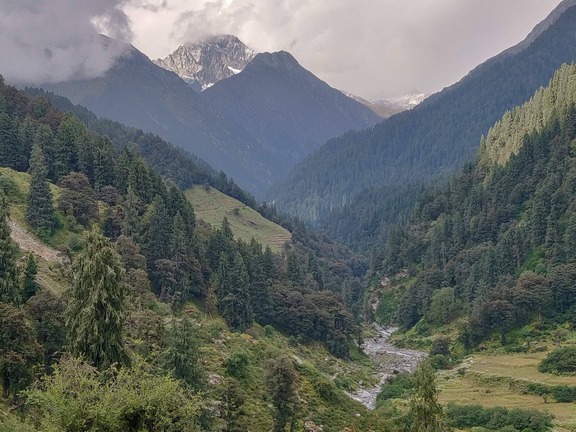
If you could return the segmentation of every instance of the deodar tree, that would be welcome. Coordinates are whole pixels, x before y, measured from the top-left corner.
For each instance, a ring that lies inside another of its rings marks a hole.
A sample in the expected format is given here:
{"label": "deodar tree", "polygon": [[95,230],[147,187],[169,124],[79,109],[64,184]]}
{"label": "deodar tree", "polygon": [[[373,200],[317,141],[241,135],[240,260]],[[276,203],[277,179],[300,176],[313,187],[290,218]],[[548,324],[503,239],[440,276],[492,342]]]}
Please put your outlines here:
{"label": "deodar tree", "polygon": [[66,324],[69,349],[73,355],[82,357],[101,370],[117,363],[122,365],[128,361],[123,339],[123,330],[126,306],[125,304],[126,290],[122,281],[124,272],[120,257],[108,240],[94,229],[88,234],[85,249],[77,256],[73,265],[74,275],[74,283],[70,292],[70,304],[66,312]]}

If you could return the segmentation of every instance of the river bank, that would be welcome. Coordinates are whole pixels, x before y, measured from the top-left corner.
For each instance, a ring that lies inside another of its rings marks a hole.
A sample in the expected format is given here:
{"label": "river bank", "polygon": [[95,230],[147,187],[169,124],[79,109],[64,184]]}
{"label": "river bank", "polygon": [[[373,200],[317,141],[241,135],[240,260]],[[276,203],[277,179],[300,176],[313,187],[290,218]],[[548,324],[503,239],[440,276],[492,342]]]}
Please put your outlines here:
{"label": "river bank", "polygon": [[364,352],[370,357],[377,367],[379,383],[374,387],[360,390],[353,393],[348,393],[349,397],[363,404],[369,409],[375,409],[377,396],[389,376],[403,372],[413,372],[421,361],[425,358],[427,354],[423,352],[395,347],[389,341],[391,334],[398,329],[394,328],[375,326],[376,334],[374,337],[366,339],[362,347]]}

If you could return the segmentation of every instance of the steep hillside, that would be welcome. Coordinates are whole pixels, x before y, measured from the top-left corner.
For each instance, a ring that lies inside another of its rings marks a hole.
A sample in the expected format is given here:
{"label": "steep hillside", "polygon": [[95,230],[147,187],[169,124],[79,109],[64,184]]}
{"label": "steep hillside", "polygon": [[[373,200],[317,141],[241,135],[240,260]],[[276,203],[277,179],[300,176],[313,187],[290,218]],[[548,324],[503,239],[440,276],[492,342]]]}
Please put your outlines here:
{"label": "steep hillside", "polygon": [[269,159],[260,158],[271,168],[271,176],[278,180],[298,161],[317,148],[328,139],[339,135],[346,131],[367,128],[379,121],[379,117],[368,108],[332,88],[301,66],[291,54],[283,52],[258,54],[240,73],[217,83],[200,94],[201,98],[216,111],[224,114],[246,129],[268,151]]}
{"label": "steep hillside", "polygon": [[439,191],[428,193],[418,204],[410,224],[392,232],[380,270],[391,277],[403,269],[408,269],[400,282],[385,290],[388,301],[399,299],[397,311],[390,314],[386,302],[382,304],[380,319],[394,319],[406,329],[419,324],[436,327],[458,323],[456,327],[459,342],[466,348],[472,348],[497,335],[502,345],[524,343],[520,333],[509,337],[511,331],[532,322],[539,322],[545,327],[575,320],[574,263],[576,258],[573,240],[576,228],[576,195],[574,187],[576,153],[574,144],[576,137],[576,65],[562,67],[550,82],[550,87],[540,91],[525,105],[508,113],[493,127],[485,140],[477,162],[466,166],[463,172]]}
{"label": "steep hillside", "polygon": [[[302,161],[290,174],[287,180],[275,186],[268,196],[279,208],[310,221],[321,222],[334,210],[350,204],[358,209],[359,203],[355,201],[365,188],[394,188],[451,173],[473,157],[478,149],[479,139],[506,111],[528,100],[539,87],[547,83],[560,64],[572,62],[576,57],[576,8],[570,2],[560,5],[563,14],[554,13],[553,18],[515,49],[507,51],[475,69],[458,83],[429,98],[410,111],[393,116],[367,131],[348,133],[337,139],[330,140],[319,150]],[[374,203],[362,202],[374,215],[389,204],[385,201]]]}

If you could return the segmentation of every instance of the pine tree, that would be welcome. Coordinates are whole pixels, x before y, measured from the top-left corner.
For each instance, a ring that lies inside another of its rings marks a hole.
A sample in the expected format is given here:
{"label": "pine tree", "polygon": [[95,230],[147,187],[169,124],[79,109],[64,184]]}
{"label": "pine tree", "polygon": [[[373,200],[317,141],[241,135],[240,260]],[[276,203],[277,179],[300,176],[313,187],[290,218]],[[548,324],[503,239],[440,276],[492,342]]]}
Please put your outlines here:
{"label": "pine tree", "polygon": [[55,227],[55,223],[54,210],[52,200],[52,195],[47,180],[47,167],[40,145],[34,144],[30,160],[30,172],[31,176],[27,210],[26,214],[28,222],[34,229],[41,234],[50,235]]}
{"label": "pine tree", "polygon": [[196,339],[196,329],[193,324],[188,318],[184,318],[173,323],[172,330],[170,335],[169,346],[164,356],[164,365],[173,375],[173,376],[192,388],[198,389],[202,386],[203,380],[203,372],[200,365],[200,358],[199,345]]}
{"label": "pine tree", "polygon": [[124,270],[121,264],[121,259],[108,240],[94,229],[88,234],[85,248],[76,258],[73,265],[74,275],[74,281],[70,294],[70,304],[66,312],[66,325],[69,348],[73,355],[83,357],[99,369],[104,369],[115,363],[124,364],[128,360],[123,341],[123,330],[126,306],[125,304],[126,290],[122,281]]}
{"label": "pine tree", "polygon": [[[253,319],[253,315],[248,280],[248,274],[242,256],[237,251],[231,269],[227,269],[222,265],[219,274],[220,288],[218,293],[220,298],[219,303],[219,307],[222,315],[230,327],[235,330],[242,331],[251,326]],[[224,258],[224,266],[227,260]]]}
{"label": "pine tree", "polygon": [[292,361],[286,357],[281,357],[270,365],[266,377],[266,384],[274,406],[276,410],[274,432],[284,432],[287,424],[290,423],[290,431],[295,430],[296,422],[296,415],[298,407],[298,400],[297,387],[298,377]]}
{"label": "pine tree", "polygon": [[302,285],[304,281],[303,273],[301,267],[300,261],[294,252],[291,251],[288,255],[287,260],[287,273],[290,280],[294,285]]}
{"label": "pine tree", "polygon": [[410,401],[410,408],[408,414],[410,425],[408,429],[409,432],[446,432],[450,430],[445,424],[443,408],[438,402],[438,391],[436,386],[434,374],[430,366],[426,362],[416,371],[415,378],[415,392]]}
{"label": "pine tree", "polygon": [[20,285],[18,279],[17,256],[17,247],[10,237],[10,228],[8,224],[8,205],[4,196],[0,194],[0,302],[9,303],[16,305],[21,304],[22,296]]}
{"label": "pine tree", "polygon": [[9,116],[5,109],[0,106],[0,161],[2,162],[2,166],[7,166],[16,169],[21,168],[19,142],[17,132],[16,122]]}
{"label": "pine tree", "polygon": [[164,201],[160,195],[156,195],[151,205],[152,207],[148,226],[146,250],[149,263],[152,264],[158,259],[170,259],[170,240],[172,236],[171,230],[172,226],[171,219],[167,211]]}
{"label": "pine tree", "polygon": [[142,229],[139,213],[139,200],[132,187],[133,186],[128,186],[127,194],[124,203],[124,219],[122,227],[122,234],[127,237],[131,237],[137,242]]}
{"label": "pine tree", "polygon": [[23,287],[24,289],[24,300],[26,301],[36,294],[38,290],[38,285],[36,281],[37,269],[37,263],[35,258],[33,254],[29,254],[27,260],[24,275]]}

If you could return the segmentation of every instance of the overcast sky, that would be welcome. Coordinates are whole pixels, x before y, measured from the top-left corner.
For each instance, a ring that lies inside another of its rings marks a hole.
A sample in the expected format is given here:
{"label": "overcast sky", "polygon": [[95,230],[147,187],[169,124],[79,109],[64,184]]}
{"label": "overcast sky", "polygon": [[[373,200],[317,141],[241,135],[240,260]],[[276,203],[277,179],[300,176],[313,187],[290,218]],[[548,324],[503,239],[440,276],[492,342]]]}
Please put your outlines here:
{"label": "overcast sky", "polygon": [[561,0],[0,0],[0,71],[8,81],[39,82],[98,76],[107,70],[119,53],[117,47],[101,48],[94,35],[99,32],[128,41],[153,59],[166,56],[181,44],[198,40],[209,35],[224,33],[234,34],[257,51],[289,50],[302,65],[333,86],[369,98],[399,95],[413,91],[431,93],[457,81],[476,65],[520,41],[559,4]]}
{"label": "overcast sky", "polygon": [[520,41],[559,4],[560,0],[215,0],[140,0],[124,9],[133,23],[134,45],[152,58],[164,57],[182,43],[199,39],[208,34],[233,33],[257,51],[289,50],[302,65],[333,86],[366,97],[391,96],[413,91],[434,92],[457,81],[478,64]]}

